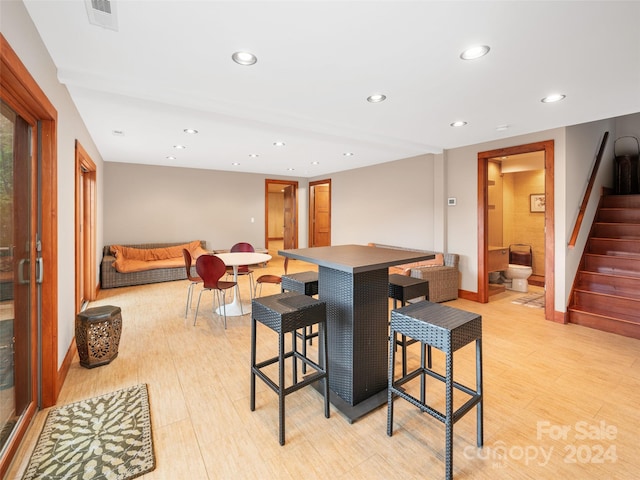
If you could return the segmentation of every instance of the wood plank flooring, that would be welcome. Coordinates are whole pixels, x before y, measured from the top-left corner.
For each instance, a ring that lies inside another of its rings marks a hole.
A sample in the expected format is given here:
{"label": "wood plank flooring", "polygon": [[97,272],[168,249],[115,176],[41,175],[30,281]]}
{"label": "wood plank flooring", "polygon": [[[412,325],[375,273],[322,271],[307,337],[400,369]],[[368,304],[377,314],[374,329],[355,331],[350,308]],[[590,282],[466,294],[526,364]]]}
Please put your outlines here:
{"label": "wood plank flooring", "polygon": [[[193,309],[186,321],[183,317],[188,281],[104,290],[91,306],[111,304],[122,308],[123,330],[118,357],[109,365],[92,369],[80,367],[76,355],[57,404],[65,404],[143,382],[149,385],[157,469],[140,479],[340,479],[377,478],[393,479],[444,478],[444,425],[397,398],[393,437],[386,436],[386,405],[351,425],[333,407],[330,420],[324,417],[321,395],[310,387],[286,397],[286,446],[279,446],[277,436],[277,396],[259,380],[255,413],[249,410],[250,317],[229,317],[226,331],[221,318],[212,313],[212,293],[204,292],[197,326],[193,326]],[[523,293],[509,291],[492,296],[488,305],[458,299],[445,304],[483,315],[484,392],[485,396],[484,449],[475,448],[476,424],[475,410],[454,425],[454,479],[636,479],[640,468],[638,440],[640,429],[640,341],[576,325],[561,325],[543,320],[543,310],[510,303]],[[7,478],[20,479],[48,412],[42,410],[37,416]],[[456,380],[474,386],[475,348],[470,344],[455,353],[454,370]],[[259,329],[259,357],[273,354],[278,338],[267,329]],[[444,409],[443,387],[429,383],[428,394],[436,408]],[[282,273],[282,260],[275,257],[266,268],[255,268],[255,274]],[[419,345],[409,347],[409,367],[418,365]],[[295,260],[289,264],[291,272],[316,268]],[[444,372],[444,354],[434,352],[435,367]],[[265,284],[263,295],[279,292],[278,287]],[[248,299],[247,278],[241,278],[242,292]],[[455,404],[462,404],[467,397],[456,393]],[[200,289],[195,287],[194,308]]]}

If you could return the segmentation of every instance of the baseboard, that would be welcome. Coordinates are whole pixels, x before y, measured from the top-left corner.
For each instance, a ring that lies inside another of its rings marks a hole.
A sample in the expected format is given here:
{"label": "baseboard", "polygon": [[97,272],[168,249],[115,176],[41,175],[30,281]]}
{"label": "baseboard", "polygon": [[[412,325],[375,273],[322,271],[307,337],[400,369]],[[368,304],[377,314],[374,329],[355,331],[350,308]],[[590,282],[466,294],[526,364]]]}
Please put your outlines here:
{"label": "baseboard", "polygon": [[67,352],[60,368],[58,371],[58,375],[56,389],[56,402],[69,370],[72,362],[77,351],[76,342],[74,337],[71,342],[70,346]]}
{"label": "baseboard", "polygon": [[472,301],[479,302],[478,296],[478,292],[472,292],[464,290],[459,289],[458,292],[458,298],[459,298]]}

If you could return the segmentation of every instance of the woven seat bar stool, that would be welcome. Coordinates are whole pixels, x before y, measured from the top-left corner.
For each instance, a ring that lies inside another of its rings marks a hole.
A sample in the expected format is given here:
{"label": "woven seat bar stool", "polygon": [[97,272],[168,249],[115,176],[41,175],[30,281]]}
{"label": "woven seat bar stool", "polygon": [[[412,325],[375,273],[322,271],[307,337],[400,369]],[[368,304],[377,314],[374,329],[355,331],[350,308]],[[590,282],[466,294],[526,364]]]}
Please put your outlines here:
{"label": "woven seat bar stool", "polygon": [[286,274],[281,277],[281,287],[283,291],[294,291],[309,296],[313,296],[318,294],[318,272],[314,271],[305,271],[291,274]]}
{"label": "woven seat bar stool", "polygon": [[[397,302],[401,300],[401,306],[405,306],[409,300],[421,297],[429,301],[429,282],[425,280],[404,275],[398,274],[389,274],[389,292],[388,296],[393,299],[393,308],[398,309]],[[417,342],[415,339],[407,339],[406,335],[401,335],[399,340],[397,340],[396,345],[402,347],[402,376],[406,376],[407,372],[407,347]],[[432,366],[431,348],[427,346],[428,350],[428,368]]]}
{"label": "woven seat bar stool", "polygon": [[[445,479],[451,480],[453,476],[453,425],[476,405],[477,407],[477,446],[482,447],[483,441],[482,347],[482,317],[477,314],[426,301],[393,310],[391,314],[391,337],[395,340],[397,334],[402,334],[446,353],[446,371],[444,376],[425,366],[425,352],[422,348],[421,366],[398,380],[394,380],[394,369],[395,355],[393,345],[390,342],[390,355],[388,385],[387,435],[392,437],[393,421],[393,401],[395,396],[401,397],[428,414],[445,424]],[[475,390],[453,380],[453,352],[474,341],[476,348],[476,383]],[[427,405],[425,393],[426,375],[445,383],[445,414]],[[401,386],[420,375],[420,400],[411,395]],[[463,392],[470,397],[457,410],[453,410],[453,388]]]}
{"label": "woven seat bar stool", "polygon": [[[298,292],[305,295],[313,296],[318,294],[318,271],[305,271],[291,274],[286,274],[281,277],[281,287],[282,291],[289,291]],[[318,333],[314,331],[312,326],[296,333],[302,340],[302,352],[306,357],[306,343],[313,344],[313,338],[317,337]],[[303,373],[306,373],[306,366],[303,364],[302,369]]]}
{"label": "woven seat bar stool", "polygon": [[[251,411],[255,411],[255,398],[256,376],[265,382],[279,396],[279,443],[284,446],[285,440],[285,396],[315,382],[323,380],[325,418],[329,418],[329,382],[326,325],[326,304],[312,297],[293,292],[286,292],[279,294],[252,299],[251,342],[251,372],[250,405]],[[256,331],[258,321],[277,333],[279,337],[278,355],[263,361],[257,362],[256,341]],[[297,341],[296,330],[318,324],[319,358],[318,364],[297,350]],[[275,382],[261,369],[278,362],[278,382]],[[297,367],[298,361],[316,371],[298,380]],[[292,358],[292,379],[288,387],[285,383],[285,360]],[[285,351],[285,335],[291,332],[292,346],[291,351]]]}

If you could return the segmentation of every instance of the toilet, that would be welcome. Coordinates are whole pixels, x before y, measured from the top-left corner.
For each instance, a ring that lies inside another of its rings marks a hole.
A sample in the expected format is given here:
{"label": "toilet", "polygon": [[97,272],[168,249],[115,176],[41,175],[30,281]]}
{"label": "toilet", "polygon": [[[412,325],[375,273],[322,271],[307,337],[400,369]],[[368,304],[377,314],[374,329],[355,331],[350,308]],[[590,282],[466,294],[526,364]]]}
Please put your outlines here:
{"label": "toilet", "polygon": [[515,264],[509,264],[505,274],[506,279],[505,284],[506,289],[521,292],[528,292],[528,279],[532,273],[532,267]]}
{"label": "toilet", "polygon": [[526,293],[528,292],[528,279],[532,274],[532,250],[530,245],[520,244],[512,244],[509,248],[509,260],[508,269],[503,273],[506,278],[505,285],[506,289]]}

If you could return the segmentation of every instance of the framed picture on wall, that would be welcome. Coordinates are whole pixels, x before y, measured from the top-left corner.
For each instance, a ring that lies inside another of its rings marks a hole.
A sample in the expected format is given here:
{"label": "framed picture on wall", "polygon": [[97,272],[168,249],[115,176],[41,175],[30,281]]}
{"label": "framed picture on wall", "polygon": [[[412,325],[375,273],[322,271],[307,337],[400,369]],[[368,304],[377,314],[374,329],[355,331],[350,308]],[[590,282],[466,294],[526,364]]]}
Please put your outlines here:
{"label": "framed picture on wall", "polygon": [[545,194],[530,194],[530,212],[534,213],[539,212],[545,212]]}

